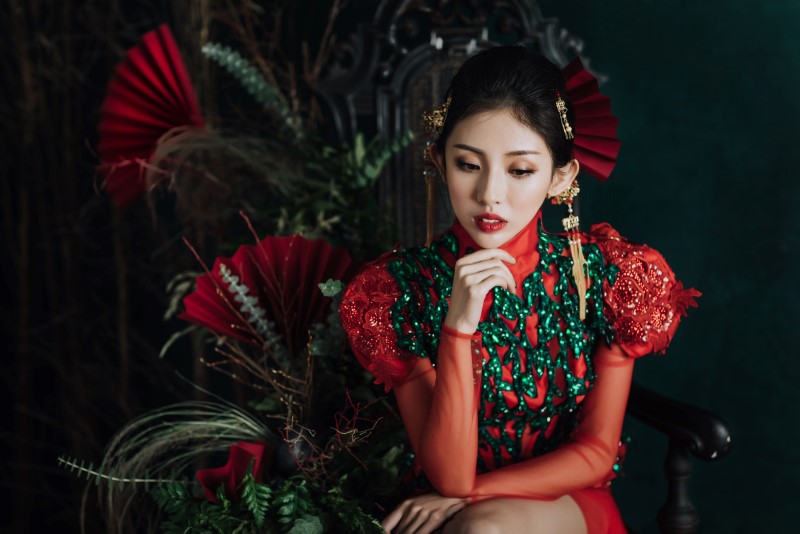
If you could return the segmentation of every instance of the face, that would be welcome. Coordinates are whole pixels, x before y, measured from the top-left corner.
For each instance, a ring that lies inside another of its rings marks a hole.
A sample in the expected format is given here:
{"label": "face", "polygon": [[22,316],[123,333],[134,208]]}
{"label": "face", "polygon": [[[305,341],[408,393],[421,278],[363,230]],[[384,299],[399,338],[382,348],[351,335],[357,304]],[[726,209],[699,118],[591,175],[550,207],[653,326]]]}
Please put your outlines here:
{"label": "face", "polygon": [[438,153],[434,159],[446,180],[450,198],[457,219],[477,244],[484,248],[497,248],[516,236],[534,217],[548,194],[556,195],[568,187],[578,172],[578,163],[574,160],[563,168],[554,170],[552,159],[544,139],[537,133],[520,122],[506,110],[496,110],[473,115],[463,119],[455,126],[446,142],[444,158]]}

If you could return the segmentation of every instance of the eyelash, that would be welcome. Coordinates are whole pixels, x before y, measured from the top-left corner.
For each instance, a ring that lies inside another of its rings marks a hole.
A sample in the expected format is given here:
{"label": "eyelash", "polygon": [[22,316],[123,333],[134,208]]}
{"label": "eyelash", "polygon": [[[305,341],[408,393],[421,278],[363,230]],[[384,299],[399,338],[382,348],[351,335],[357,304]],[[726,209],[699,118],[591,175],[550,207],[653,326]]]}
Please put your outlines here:
{"label": "eyelash", "polygon": [[[479,166],[475,164],[469,163],[465,161],[456,161],[456,165],[460,170],[468,172],[472,172],[480,170]],[[536,171],[532,169],[513,169],[508,172],[517,178],[525,178],[530,175],[534,174]]]}

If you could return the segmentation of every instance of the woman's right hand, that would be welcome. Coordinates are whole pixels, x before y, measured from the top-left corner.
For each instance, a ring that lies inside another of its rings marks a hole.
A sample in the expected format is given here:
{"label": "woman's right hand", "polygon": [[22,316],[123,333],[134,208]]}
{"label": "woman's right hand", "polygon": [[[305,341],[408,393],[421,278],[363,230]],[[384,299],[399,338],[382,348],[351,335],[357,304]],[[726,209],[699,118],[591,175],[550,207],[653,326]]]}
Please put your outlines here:
{"label": "woman's right hand", "polygon": [[463,333],[471,334],[477,329],[486,296],[493,287],[502,287],[513,293],[516,291],[516,283],[506,263],[512,264],[516,263],[516,259],[509,253],[501,249],[483,249],[467,255],[458,260],[455,265],[452,292],[447,316],[444,323],[448,327]]}
{"label": "woman's right hand", "polygon": [[433,492],[408,499],[401,504],[383,520],[382,526],[387,534],[428,534],[437,530],[454,515],[466,507],[469,499],[443,497],[437,493]]}

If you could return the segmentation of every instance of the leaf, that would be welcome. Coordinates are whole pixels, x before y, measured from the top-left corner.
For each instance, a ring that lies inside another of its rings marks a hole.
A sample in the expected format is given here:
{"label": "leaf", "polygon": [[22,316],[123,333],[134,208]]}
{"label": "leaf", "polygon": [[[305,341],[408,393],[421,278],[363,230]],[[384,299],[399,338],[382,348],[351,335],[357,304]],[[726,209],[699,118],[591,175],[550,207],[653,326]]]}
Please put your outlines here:
{"label": "leaf", "polygon": [[253,400],[248,402],[249,407],[256,411],[272,413],[276,412],[282,408],[280,402],[271,397],[265,397],[259,400]]}
{"label": "leaf", "polygon": [[319,534],[323,533],[323,526],[318,516],[306,515],[297,520],[287,534]]}
{"label": "leaf", "polygon": [[354,161],[356,165],[361,165],[365,157],[367,152],[365,148],[364,142],[364,138],[363,134],[359,132],[355,137],[354,156]]}
{"label": "leaf", "polygon": [[200,329],[195,325],[190,325],[190,326],[172,334],[166,342],[162,347],[159,353],[159,358],[163,359],[166,354],[175,342],[182,338],[188,334]]}
{"label": "leaf", "polygon": [[325,297],[333,297],[343,291],[344,285],[340,280],[334,280],[329,278],[326,282],[317,284]]}
{"label": "leaf", "polygon": [[174,483],[163,484],[152,489],[151,492],[159,507],[163,509],[175,504],[189,501],[190,497],[188,492],[184,484],[179,482],[172,482]]}
{"label": "leaf", "polygon": [[244,478],[242,482],[243,487],[242,496],[242,500],[245,504],[249,512],[251,512],[258,527],[263,526],[266,512],[269,507],[271,494],[272,490],[266,485],[255,481],[252,473],[248,473]]}
{"label": "leaf", "polygon": [[219,503],[224,512],[229,512],[233,503],[226,497],[224,485],[220,485],[216,492],[216,496]]}
{"label": "leaf", "polygon": [[241,56],[238,52],[218,43],[207,43],[201,48],[202,53],[220,65],[236,78],[245,89],[263,108],[273,110],[286,121],[286,125],[291,125],[294,119],[284,100],[276,88],[269,83],[260,72]]}

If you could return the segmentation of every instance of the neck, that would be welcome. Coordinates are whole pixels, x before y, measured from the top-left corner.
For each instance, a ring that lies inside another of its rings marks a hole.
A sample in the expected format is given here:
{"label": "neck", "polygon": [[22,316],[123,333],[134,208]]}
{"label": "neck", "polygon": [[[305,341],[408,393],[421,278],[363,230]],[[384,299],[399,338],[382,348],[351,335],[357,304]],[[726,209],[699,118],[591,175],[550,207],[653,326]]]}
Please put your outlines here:
{"label": "neck", "polygon": [[[539,238],[539,231],[542,215],[540,210],[534,216],[530,222],[517,234],[498,248],[510,253],[518,262],[508,266],[515,278],[519,275],[523,276],[532,271],[539,259],[537,247]],[[483,249],[473,239],[462,225],[456,220],[451,229],[459,243],[458,258],[462,257],[470,252]]]}

